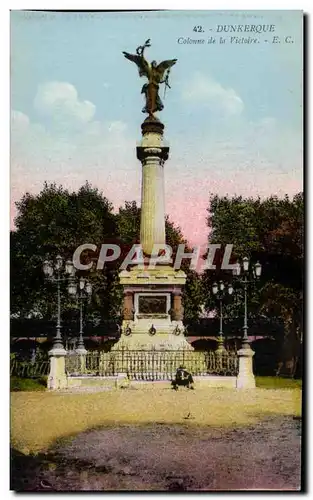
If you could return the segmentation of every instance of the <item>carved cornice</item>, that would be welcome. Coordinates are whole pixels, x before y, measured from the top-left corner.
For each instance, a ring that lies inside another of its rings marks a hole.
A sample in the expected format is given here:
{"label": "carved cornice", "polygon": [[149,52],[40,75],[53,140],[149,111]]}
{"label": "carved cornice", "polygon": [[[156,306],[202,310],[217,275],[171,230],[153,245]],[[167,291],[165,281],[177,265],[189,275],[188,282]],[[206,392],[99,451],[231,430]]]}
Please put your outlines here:
{"label": "carved cornice", "polygon": [[155,117],[147,117],[141,126],[142,131],[142,135],[144,135],[148,133],[157,133],[161,135],[163,135],[164,129],[164,124],[159,120]]}
{"label": "carved cornice", "polygon": [[162,165],[163,165],[166,160],[168,159],[169,153],[169,147],[164,146],[160,147],[156,146],[137,146],[137,158],[143,163],[144,163],[150,158],[155,158],[159,159]]}

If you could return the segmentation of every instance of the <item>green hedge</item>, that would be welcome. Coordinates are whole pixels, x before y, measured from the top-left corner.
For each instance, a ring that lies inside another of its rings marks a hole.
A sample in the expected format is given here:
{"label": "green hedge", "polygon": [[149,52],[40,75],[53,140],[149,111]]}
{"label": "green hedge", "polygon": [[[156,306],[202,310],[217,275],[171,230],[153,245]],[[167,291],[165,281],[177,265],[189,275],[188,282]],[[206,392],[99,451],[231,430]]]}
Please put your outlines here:
{"label": "green hedge", "polygon": [[47,387],[47,377],[42,377],[35,379],[24,378],[16,377],[11,377],[10,382],[10,389],[12,392],[21,391],[45,391]]}
{"label": "green hedge", "polygon": [[292,389],[297,388],[302,389],[302,379],[296,379],[281,377],[274,377],[266,376],[262,377],[256,376],[256,385],[258,388],[277,389]]}

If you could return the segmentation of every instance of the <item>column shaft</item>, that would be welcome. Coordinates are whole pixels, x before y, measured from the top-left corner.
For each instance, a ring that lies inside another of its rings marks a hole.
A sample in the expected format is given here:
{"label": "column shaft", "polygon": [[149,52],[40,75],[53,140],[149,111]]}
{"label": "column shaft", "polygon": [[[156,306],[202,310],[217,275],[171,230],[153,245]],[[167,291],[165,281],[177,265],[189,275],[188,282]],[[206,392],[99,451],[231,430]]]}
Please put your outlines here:
{"label": "column shaft", "polygon": [[123,316],[124,320],[129,320],[130,322],[133,318],[133,295],[130,293],[126,293],[124,296],[123,312]]}
{"label": "column shaft", "polygon": [[181,296],[182,295],[175,294],[173,298],[173,319],[176,321],[181,321],[183,318],[182,298]]}
{"label": "column shaft", "polygon": [[142,193],[141,216],[140,241],[145,254],[151,255],[153,248],[155,244],[165,245],[165,214],[164,191],[164,177],[162,161],[159,157],[148,157],[143,164],[142,171]]}

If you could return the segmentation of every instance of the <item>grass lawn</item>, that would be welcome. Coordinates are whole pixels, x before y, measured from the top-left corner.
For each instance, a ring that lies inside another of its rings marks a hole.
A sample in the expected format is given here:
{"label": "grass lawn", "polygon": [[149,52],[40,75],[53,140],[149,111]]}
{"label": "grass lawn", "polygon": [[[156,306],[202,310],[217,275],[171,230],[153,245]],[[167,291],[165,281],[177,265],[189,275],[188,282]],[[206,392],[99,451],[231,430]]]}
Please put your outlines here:
{"label": "grass lawn", "polygon": [[[301,390],[295,384],[292,389],[281,389],[259,388],[255,390],[241,391],[230,389],[198,389],[191,391],[183,389],[176,392],[168,389],[143,390],[115,390],[96,393],[21,392],[11,392],[11,439],[13,448],[25,454],[47,450],[57,441],[74,435],[89,429],[122,424],[147,424],[151,423],[182,424],[190,426],[201,426],[233,428],[256,423],[267,416],[286,415],[300,416],[301,410]],[[189,412],[192,418],[185,419]],[[264,381],[260,377],[258,385]]]}
{"label": "grass lawn", "polygon": [[260,388],[275,389],[291,389],[302,388],[302,379],[293,379],[281,377],[267,377],[269,376],[260,377],[256,376],[256,386]]}

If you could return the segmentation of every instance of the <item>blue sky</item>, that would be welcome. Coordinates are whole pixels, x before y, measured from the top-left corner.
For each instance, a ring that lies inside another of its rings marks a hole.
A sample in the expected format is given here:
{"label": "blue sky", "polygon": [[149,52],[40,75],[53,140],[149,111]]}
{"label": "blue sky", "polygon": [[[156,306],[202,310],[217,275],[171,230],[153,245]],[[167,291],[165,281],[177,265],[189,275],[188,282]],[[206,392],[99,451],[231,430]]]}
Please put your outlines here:
{"label": "blue sky", "polygon": [[[126,200],[140,200],[140,166],[135,155],[136,141],[140,139],[140,125],[143,120],[141,87],[145,79],[140,79],[135,65],[123,58],[122,51],[135,52],[136,47],[150,37],[152,45],[145,53],[148,60],[179,59],[170,74],[171,88],[164,99],[165,109],[158,115],[166,125],[166,137],[171,147],[170,159],[165,167],[167,212],[191,240],[199,242],[205,239],[205,210],[211,193],[252,195],[293,194],[302,189],[302,16],[300,11],[254,11],[238,12],[199,11],[139,13],[25,13],[16,11],[11,13],[11,181],[12,203],[21,197],[24,191],[39,192],[45,180],[54,181],[75,190],[87,179],[99,187],[117,208]],[[178,44],[178,38],[196,38],[221,37],[215,30],[218,25],[240,24],[275,25],[275,33],[250,34],[259,40],[259,44],[229,44],[229,36],[249,36],[249,34],[223,33],[227,44]],[[192,32],[195,25],[202,25],[205,33]],[[281,37],[281,44],[271,44],[273,35]],[[283,43],[286,36],[292,37],[293,43]]]}

